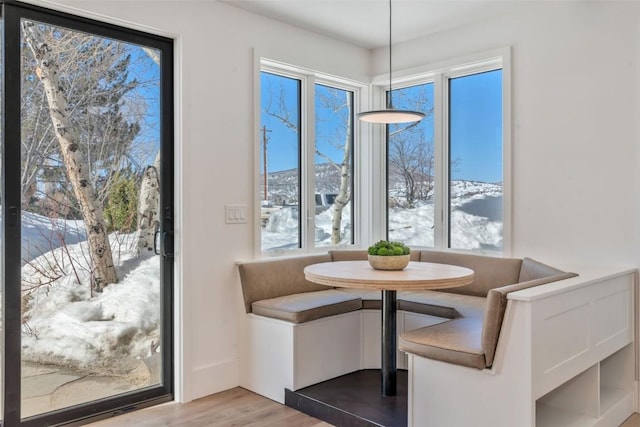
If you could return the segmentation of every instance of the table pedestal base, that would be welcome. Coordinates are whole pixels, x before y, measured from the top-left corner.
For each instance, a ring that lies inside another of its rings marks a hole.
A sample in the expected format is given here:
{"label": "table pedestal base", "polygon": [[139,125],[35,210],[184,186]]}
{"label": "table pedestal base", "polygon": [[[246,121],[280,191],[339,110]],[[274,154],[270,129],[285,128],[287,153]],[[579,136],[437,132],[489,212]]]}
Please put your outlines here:
{"label": "table pedestal base", "polygon": [[397,294],[395,290],[382,290],[382,331],[381,366],[381,391],[383,396],[392,396],[396,395],[396,379],[397,375],[396,354],[397,343],[396,332],[396,304]]}

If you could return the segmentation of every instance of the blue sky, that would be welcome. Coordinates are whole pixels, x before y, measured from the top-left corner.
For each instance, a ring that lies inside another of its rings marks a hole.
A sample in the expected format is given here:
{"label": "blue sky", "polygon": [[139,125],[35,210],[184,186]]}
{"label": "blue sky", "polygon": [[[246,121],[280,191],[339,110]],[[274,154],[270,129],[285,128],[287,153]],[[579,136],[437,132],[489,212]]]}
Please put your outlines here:
{"label": "blue sky", "polygon": [[[450,80],[450,152],[455,165],[451,172],[453,179],[459,179],[489,182],[502,182],[502,99],[501,90],[502,70],[488,72],[456,78]],[[300,114],[298,107],[300,92],[299,80],[274,75],[263,72],[261,76],[261,104],[262,108],[261,125],[268,129],[268,167],[269,172],[297,168],[298,150],[298,133],[291,128],[300,128]],[[316,99],[316,136],[318,148],[336,161],[340,161],[340,151],[332,147],[329,141],[340,141],[344,134],[339,128],[339,120],[331,119],[333,113]],[[394,108],[416,108],[406,104],[406,97],[401,96],[417,93],[418,89],[406,89],[394,90]],[[424,141],[433,142],[433,116],[424,119],[419,126],[423,133]],[[288,111],[286,120],[293,126],[286,126],[281,119],[265,114],[268,104],[273,112]],[[433,100],[433,84],[425,84],[420,88],[429,100],[424,108],[431,108]],[[316,89],[316,96],[326,93],[326,88],[319,85]],[[323,162],[317,158],[315,162]]]}
{"label": "blue sky", "polygon": [[502,92],[501,88],[502,70],[488,72],[457,78],[450,80],[450,158],[460,163],[451,171],[452,179],[474,180],[488,182],[502,182]]}
{"label": "blue sky", "polygon": [[139,118],[139,112],[134,113],[136,114],[132,119],[142,120],[140,133],[136,137],[136,144],[139,144],[144,149],[145,153],[141,151],[136,153],[139,157],[143,155],[146,158],[138,157],[135,159],[141,163],[138,166],[144,169],[149,165],[153,164],[155,156],[159,149],[160,141],[160,68],[139,45],[127,44],[131,55],[131,63],[128,70],[129,74],[129,81],[136,79],[139,83],[135,90],[129,94],[132,99],[138,97],[144,100],[146,109],[143,112],[143,116]]}
{"label": "blue sky", "polygon": [[[300,154],[298,148],[298,132],[291,127],[286,125],[281,119],[271,116],[267,111],[279,114],[285,110],[288,114],[285,120],[297,129],[300,129],[300,113],[299,109],[300,97],[300,84],[298,80],[261,72],[261,130],[266,126],[268,139],[267,148],[267,167],[269,172],[292,169],[298,167],[298,159]],[[261,131],[259,144],[263,144],[263,135]],[[264,160],[261,159],[261,166]]]}

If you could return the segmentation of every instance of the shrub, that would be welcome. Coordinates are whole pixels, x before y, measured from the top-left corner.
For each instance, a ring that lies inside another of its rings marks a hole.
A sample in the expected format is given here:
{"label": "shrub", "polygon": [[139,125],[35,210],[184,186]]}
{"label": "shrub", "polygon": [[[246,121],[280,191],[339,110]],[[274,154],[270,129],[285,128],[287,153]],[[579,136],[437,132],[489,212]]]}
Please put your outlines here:
{"label": "shrub", "polygon": [[134,177],[129,178],[121,178],[115,183],[109,193],[105,210],[105,215],[108,225],[109,231],[115,231],[130,232],[136,229],[137,225],[137,208],[138,188]]}

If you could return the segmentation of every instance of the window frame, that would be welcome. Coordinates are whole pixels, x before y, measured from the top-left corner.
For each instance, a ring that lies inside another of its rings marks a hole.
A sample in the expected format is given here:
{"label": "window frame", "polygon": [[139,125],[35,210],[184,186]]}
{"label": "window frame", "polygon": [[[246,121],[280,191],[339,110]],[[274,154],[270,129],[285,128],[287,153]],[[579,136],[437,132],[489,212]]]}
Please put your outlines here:
{"label": "window frame", "polygon": [[[434,179],[434,247],[428,249],[457,252],[479,253],[509,256],[512,252],[512,219],[511,128],[511,61],[510,48],[504,48],[430,66],[423,66],[394,73],[393,90],[428,83],[434,84]],[[503,226],[502,233],[503,245],[501,251],[456,249],[450,248],[450,197],[449,180],[450,174],[449,143],[449,80],[460,77],[491,71],[502,68],[502,124]],[[376,194],[379,199],[379,215],[385,220],[377,223],[378,227],[382,225],[383,229],[372,234],[388,238],[388,155],[387,126],[380,126],[383,130],[379,133],[373,134],[374,138],[380,138],[384,151],[381,155],[381,161],[386,179],[382,190]],[[381,106],[386,97],[389,89],[388,74],[375,77],[373,83],[376,104]]]}
{"label": "window frame", "polygon": [[[260,145],[255,143],[254,164],[256,205],[255,214],[256,221],[254,245],[256,257],[269,257],[294,255],[304,253],[322,252],[339,247],[356,247],[361,228],[359,216],[361,203],[359,199],[358,178],[360,169],[358,157],[360,129],[355,122],[363,96],[363,84],[347,79],[262,57],[256,57],[256,88],[254,96],[256,140],[258,142],[261,123],[261,73],[265,72],[284,77],[300,80],[300,123],[301,129],[299,137],[300,144],[299,177],[300,181],[299,234],[299,247],[295,249],[262,251],[262,237],[260,221]],[[314,171],[315,159],[315,90],[317,84],[351,92],[353,100],[352,110],[351,185],[351,243],[347,244],[316,246],[315,237],[315,175]]]}

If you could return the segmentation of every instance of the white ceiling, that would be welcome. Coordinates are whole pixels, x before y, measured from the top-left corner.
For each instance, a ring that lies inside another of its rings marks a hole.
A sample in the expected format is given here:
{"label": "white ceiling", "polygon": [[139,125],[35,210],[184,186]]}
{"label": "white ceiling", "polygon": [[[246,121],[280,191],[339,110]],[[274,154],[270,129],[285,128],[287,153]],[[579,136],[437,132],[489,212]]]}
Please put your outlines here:
{"label": "white ceiling", "polygon": [[[387,0],[219,0],[225,3],[258,14],[370,49],[374,49],[388,45],[389,4]],[[503,13],[516,5],[520,1],[512,0],[393,0],[392,6],[393,26],[393,43],[400,43]]]}

